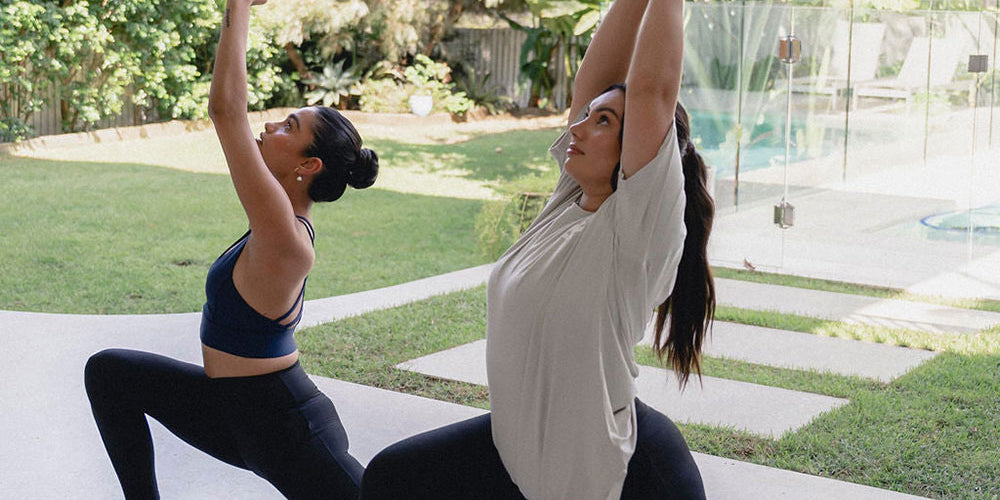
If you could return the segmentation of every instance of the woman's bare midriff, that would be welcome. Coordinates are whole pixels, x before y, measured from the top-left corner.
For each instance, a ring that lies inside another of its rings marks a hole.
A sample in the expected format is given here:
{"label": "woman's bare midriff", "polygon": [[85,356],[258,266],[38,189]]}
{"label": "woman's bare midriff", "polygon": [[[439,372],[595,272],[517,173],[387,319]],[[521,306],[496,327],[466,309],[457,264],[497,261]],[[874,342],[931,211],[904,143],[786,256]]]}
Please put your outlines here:
{"label": "woman's bare midriff", "polygon": [[211,378],[234,377],[244,377],[262,375],[279,371],[290,367],[298,360],[299,354],[297,350],[287,355],[274,358],[248,358],[227,353],[202,344],[203,362],[206,375]]}

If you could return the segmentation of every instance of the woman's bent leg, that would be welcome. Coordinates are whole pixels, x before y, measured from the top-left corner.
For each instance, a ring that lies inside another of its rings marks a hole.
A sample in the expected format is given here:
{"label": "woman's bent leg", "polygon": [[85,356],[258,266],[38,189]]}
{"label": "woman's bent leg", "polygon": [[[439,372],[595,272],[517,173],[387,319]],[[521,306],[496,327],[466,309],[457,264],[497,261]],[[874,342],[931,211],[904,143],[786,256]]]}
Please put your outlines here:
{"label": "woman's bent leg", "polygon": [[689,499],[704,500],[705,494],[702,479],[692,455],[681,433],[669,418],[636,399],[637,423],[638,435],[636,449],[629,463],[628,470],[621,498],[625,500],[668,499],[685,500]]}
{"label": "woman's bent leg", "polygon": [[373,458],[365,471],[360,496],[362,500],[392,499],[437,500],[446,498],[495,500],[524,499],[504,467],[492,439],[490,414],[487,414],[413,436],[390,446]]}
{"label": "woman's bent leg", "polygon": [[152,416],[180,438],[215,457],[233,465],[244,467],[215,407],[207,379],[201,367],[154,354],[120,349],[109,349],[96,354],[89,359],[85,371],[85,384],[96,422],[126,498],[158,498],[154,466],[153,446],[146,416]]}
{"label": "woman's bent leg", "polygon": [[232,413],[232,432],[239,444],[240,451],[250,469],[270,482],[287,498],[296,500],[315,499],[356,499],[364,468],[348,452],[348,437],[332,402],[312,382],[297,363],[289,369],[264,376],[214,380],[219,399],[227,401]]}

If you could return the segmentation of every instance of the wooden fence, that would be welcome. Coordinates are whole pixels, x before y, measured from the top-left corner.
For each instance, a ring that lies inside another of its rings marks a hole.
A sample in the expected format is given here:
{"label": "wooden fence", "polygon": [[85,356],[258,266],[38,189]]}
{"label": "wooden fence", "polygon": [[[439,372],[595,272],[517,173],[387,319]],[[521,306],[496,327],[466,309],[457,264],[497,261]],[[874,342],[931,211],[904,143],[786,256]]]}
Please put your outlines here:
{"label": "wooden fence", "polygon": [[[50,104],[33,113],[28,121],[35,135],[52,135],[62,133],[62,117],[58,95],[56,88],[51,88],[47,94],[45,101]],[[155,109],[150,109],[134,105],[128,97],[124,95],[122,110],[118,115],[104,118],[90,128],[95,129],[140,125],[159,121]],[[23,97],[11,92],[7,86],[0,84],[0,101],[6,102],[11,106],[12,114],[18,116]]]}
{"label": "wooden fence", "polygon": [[[520,81],[519,62],[521,47],[526,37],[525,33],[512,29],[458,29],[455,37],[444,44],[447,58],[453,62],[460,61],[471,64],[478,76],[490,72],[489,86],[494,87],[499,95],[510,97],[518,106],[527,107],[529,96],[529,83]],[[46,100],[50,104],[33,113],[28,123],[37,135],[50,135],[62,133],[62,118],[56,89],[51,89]],[[101,120],[92,129],[139,125],[158,121],[155,110],[136,106],[125,96],[122,112],[118,115]],[[565,102],[567,89],[565,73],[560,64],[553,100],[556,107]],[[11,103],[15,112],[21,106],[20,97],[0,84],[0,101]]]}

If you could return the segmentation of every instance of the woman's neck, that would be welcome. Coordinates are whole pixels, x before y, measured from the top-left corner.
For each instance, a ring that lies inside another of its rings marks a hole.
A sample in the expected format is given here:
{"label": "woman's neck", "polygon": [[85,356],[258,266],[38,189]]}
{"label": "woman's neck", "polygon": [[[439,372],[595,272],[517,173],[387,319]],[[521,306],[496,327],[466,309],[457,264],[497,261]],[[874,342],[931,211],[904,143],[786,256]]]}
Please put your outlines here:
{"label": "woman's neck", "polygon": [[610,195],[611,191],[599,193],[587,193],[585,190],[579,199],[578,204],[583,210],[590,212],[596,212],[603,203]]}

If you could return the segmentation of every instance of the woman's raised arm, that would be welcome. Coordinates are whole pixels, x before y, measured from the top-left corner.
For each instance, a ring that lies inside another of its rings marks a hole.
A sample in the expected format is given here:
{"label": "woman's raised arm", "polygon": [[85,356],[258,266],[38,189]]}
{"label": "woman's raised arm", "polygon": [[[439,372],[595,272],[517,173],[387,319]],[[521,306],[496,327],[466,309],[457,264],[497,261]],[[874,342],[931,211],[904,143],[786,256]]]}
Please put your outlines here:
{"label": "woman's raised arm", "polygon": [[683,64],[683,0],[650,0],[640,26],[626,81],[625,119],[621,167],[626,178],[634,174],[655,157],[673,122],[680,86]]}
{"label": "woman's raised arm", "polygon": [[628,72],[639,25],[647,6],[649,0],[616,0],[603,20],[588,47],[584,58],[575,77],[571,107],[569,118],[570,124],[591,101],[611,85],[624,82]]}
{"label": "woman's raised arm", "polygon": [[210,89],[209,110],[226,159],[237,194],[249,219],[250,226],[259,241],[279,243],[298,240],[297,234],[299,230],[289,197],[267,167],[249,125],[247,114],[247,85],[246,52],[251,6],[264,3],[264,0],[228,0],[225,7],[221,32]]}

